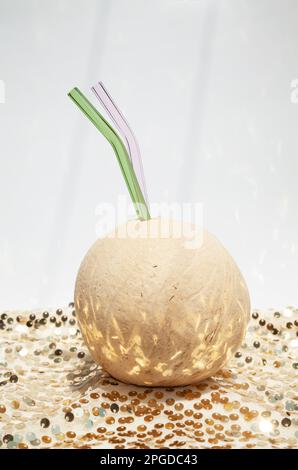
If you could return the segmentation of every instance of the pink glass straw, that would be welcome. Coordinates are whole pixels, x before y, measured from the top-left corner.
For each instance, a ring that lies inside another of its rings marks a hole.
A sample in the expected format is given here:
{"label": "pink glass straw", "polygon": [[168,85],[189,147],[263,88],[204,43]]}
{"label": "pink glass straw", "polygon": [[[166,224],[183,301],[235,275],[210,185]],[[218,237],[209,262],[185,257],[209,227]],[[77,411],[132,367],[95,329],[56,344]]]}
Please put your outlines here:
{"label": "pink glass straw", "polygon": [[146,203],[148,204],[148,199],[142,162],[139,146],[137,141],[128,123],[123,115],[106,89],[102,82],[99,82],[91,88],[95,95],[104,107],[116,126],[122,136],[135,172]]}

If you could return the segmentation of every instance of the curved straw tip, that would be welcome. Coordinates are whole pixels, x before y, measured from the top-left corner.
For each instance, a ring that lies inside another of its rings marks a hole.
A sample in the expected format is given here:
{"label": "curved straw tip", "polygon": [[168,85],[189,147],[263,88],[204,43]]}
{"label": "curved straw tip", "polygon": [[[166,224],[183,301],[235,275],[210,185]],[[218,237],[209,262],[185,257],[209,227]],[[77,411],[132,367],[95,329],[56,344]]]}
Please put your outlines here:
{"label": "curved straw tip", "polygon": [[66,94],[71,97],[72,96],[74,92],[79,92],[79,89],[76,87],[73,88]]}

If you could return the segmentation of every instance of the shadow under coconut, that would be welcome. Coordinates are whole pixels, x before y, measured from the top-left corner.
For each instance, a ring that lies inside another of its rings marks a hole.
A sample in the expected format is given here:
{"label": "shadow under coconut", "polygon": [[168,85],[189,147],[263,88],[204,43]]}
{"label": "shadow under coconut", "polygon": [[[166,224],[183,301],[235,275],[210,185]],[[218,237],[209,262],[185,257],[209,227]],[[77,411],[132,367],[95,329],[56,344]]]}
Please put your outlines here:
{"label": "shadow under coconut", "polygon": [[[101,367],[94,362],[91,355],[87,355],[85,360],[81,363],[79,368],[67,374],[67,380],[68,380],[72,391],[79,391],[83,396],[88,393],[97,392],[100,396],[104,393],[104,397],[113,401],[117,401],[118,394],[120,397],[140,397],[145,404],[149,399],[153,403],[151,396],[155,395],[156,399],[155,401],[164,406],[168,406],[173,402],[173,393],[179,402],[187,403],[188,401],[204,399],[204,395],[207,395],[212,389],[216,390],[221,385],[227,384],[225,379],[229,376],[229,370],[220,370],[215,376],[196,383],[184,386],[162,387],[152,387],[130,384],[117,380]],[[115,387],[118,389],[115,395]],[[123,401],[123,398],[118,401]]]}

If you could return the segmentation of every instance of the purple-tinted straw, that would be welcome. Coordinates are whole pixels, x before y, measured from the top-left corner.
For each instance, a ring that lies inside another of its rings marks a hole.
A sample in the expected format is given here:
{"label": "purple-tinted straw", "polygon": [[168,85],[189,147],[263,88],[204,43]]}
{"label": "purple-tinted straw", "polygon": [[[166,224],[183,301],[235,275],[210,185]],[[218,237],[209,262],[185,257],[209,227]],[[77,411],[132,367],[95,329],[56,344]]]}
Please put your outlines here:
{"label": "purple-tinted straw", "polygon": [[104,107],[116,126],[123,138],[132,164],[146,203],[148,204],[148,199],[143,168],[140,150],[136,139],[128,123],[123,115],[106,89],[102,82],[100,82],[92,87],[92,91]]}

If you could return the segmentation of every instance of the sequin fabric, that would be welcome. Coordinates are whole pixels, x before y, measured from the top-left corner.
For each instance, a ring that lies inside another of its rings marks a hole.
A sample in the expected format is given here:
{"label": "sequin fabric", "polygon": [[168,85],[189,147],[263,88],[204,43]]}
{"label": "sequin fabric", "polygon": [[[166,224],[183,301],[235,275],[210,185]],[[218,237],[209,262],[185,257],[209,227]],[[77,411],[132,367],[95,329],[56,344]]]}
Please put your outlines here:
{"label": "sequin fabric", "polygon": [[116,381],[94,363],[84,345],[77,325],[73,304],[69,303],[69,307],[53,311],[21,312],[8,312],[0,314],[0,448],[223,448],[298,448],[298,309],[290,307],[277,311],[273,310],[252,312],[245,342],[225,369],[212,378],[191,386],[172,388],[150,388],[133,386]]}

